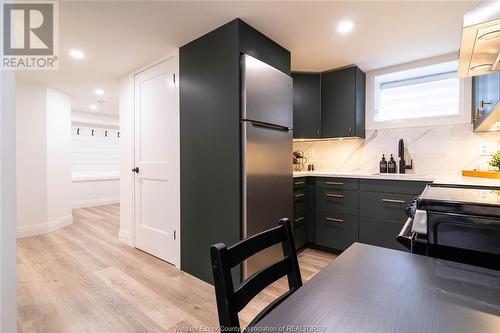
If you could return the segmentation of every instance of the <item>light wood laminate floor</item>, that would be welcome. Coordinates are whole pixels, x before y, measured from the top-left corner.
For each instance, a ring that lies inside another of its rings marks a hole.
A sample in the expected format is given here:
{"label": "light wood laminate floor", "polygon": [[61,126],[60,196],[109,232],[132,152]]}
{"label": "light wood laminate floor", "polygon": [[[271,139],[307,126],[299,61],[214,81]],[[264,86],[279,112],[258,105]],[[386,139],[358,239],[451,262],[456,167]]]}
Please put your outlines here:
{"label": "light wood laminate floor", "polygon": [[[119,204],[98,207],[77,209],[73,211],[74,223],[62,229],[46,235],[19,239],[17,244],[18,304],[18,332],[183,332],[182,327],[218,327],[218,321],[213,287],[206,283],[146,253],[123,244],[118,240],[119,218]],[[281,279],[263,291],[239,314],[243,327],[272,300],[287,290],[286,279]],[[333,254],[307,249],[299,253],[299,262],[304,282],[308,280],[335,258]]]}

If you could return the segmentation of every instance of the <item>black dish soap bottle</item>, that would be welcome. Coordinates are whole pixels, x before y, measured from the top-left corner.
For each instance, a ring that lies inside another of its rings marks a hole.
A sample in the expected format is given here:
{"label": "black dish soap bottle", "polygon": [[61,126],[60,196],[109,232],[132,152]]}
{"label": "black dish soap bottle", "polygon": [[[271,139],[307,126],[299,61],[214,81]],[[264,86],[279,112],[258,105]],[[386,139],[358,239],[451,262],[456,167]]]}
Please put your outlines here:
{"label": "black dish soap bottle", "polygon": [[388,162],[388,173],[396,173],[396,161],[395,163],[392,153],[390,156],[390,160]]}
{"label": "black dish soap bottle", "polygon": [[380,162],[380,171],[378,172],[383,173],[387,173],[388,171],[388,164],[385,158],[385,154],[384,153]]}

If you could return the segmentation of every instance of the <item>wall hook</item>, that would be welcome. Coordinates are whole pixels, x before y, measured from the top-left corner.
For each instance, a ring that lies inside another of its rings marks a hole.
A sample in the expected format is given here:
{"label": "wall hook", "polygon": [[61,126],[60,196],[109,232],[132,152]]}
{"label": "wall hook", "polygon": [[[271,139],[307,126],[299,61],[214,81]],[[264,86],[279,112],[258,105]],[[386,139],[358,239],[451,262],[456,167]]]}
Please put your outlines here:
{"label": "wall hook", "polygon": [[77,133],[76,131],[77,135],[80,135],[80,128],[77,128]]}
{"label": "wall hook", "polygon": [[117,137],[120,138],[120,132],[118,130]]}
{"label": "wall hook", "polygon": [[105,137],[109,136],[108,135],[108,131],[106,129],[105,133]]}
{"label": "wall hook", "polygon": [[94,136],[94,131],[96,130],[92,129],[92,136]]}

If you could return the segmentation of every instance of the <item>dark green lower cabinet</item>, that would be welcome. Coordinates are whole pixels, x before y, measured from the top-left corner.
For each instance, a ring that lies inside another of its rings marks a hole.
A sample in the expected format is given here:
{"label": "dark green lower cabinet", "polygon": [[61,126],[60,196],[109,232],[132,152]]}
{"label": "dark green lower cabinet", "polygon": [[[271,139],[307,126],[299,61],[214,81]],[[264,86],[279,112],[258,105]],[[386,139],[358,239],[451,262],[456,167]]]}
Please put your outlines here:
{"label": "dark green lower cabinet", "polygon": [[358,216],[343,214],[320,211],[317,216],[316,227],[316,241],[317,245],[331,248],[339,250],[344,250],[357,241],[358,231]]}
{"label": "dark green lower cabinet", "polygon": [[397,242],[396,239],[404,224],[399,222],[375,219],[376,218],[359,217],[359,241],[363,243],[379,246],[390,248],[392,249],[408,251],[408,250]]}
{"label": "dark green lower cabinet", "polygon": [[307,242],[307,234],[306,203],[307,199],[306,194],[306,178],[295,178],[294,181],[294,217],[292,222],[293,226],[295,247],[298,249],[304,247]]}
{"label": "dark green lower cabinet", "polygon": [[299,216],[294,219],[294,240],[296,249],[299,249],[305,246],[307,242],[307,226],[305,216]]}
{"label": "dark green lower cabinet", "polygon": [[295,198],[294,213],[294,235],[296,247],[301,249],[308,243],[335,250],[345,250],[355,242],[360,242],[400,250],[408,250],[397,242],[396,238],[407,219],[405,212],[408,203],[424,189],[427,183],[414,181],[384,180],[324,177],[318,178],[294,178],[294,194]]}

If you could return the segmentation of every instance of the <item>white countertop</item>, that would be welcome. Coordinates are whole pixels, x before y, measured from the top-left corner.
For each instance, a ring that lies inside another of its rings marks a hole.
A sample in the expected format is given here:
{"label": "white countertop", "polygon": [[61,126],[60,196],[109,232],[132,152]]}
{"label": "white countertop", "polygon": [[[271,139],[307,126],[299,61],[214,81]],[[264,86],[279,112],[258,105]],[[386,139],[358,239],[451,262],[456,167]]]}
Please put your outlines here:
{"label": "white countertop", "polygon": [[497,187],[500,188],[500,180],[496,179],[480,178],[476,177],[452,176],[437,176],[413,174],[379,174],[373,173],[351,172],[323,171],[302,171],[293,173],[294,178],[311,176],[312,177],[328,177],[351,178],[376,179],[385,180],[398,180],[417,181],[432,182],[437,184],[458,185],[485,186]]}

